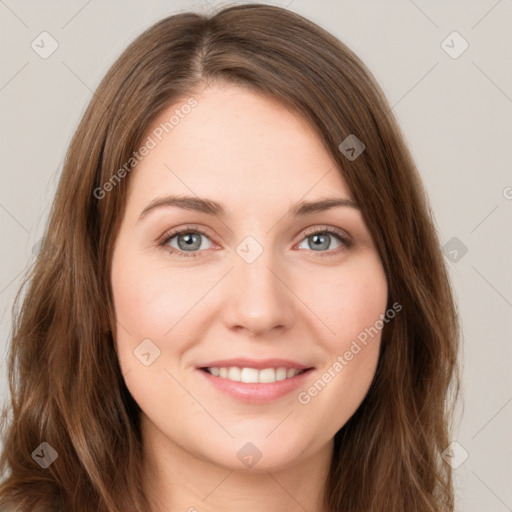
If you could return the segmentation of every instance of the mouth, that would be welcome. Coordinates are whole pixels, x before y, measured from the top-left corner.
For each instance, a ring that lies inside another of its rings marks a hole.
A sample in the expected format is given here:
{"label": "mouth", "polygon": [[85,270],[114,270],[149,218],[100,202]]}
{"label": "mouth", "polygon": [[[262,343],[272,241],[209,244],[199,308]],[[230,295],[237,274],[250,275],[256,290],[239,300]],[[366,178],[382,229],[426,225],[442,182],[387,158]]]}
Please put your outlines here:
{"label": "mouth", "polygon": [[217,390],[223,394],[242,402],[256,404],[261,404],[274,401],[287,396],[306,384],[310,374],[315,368],[298,362],[282,359],[276,359],[256,360],[243,358],[218,361],[212,361],[196,366],[197,373],[203,376],[203,382]]}
{"label": "mouth", "polygon": [[210,367],[199,368],[204,371],[215,377],[222,379],[226,379],[235,382],[240,382],[250,384],[258,383],[265,384],[273,383],[290,379],[309,370],[310,369],[300,369],[281,367],[269,367],[260,369],[249,367],[239,367],[235,366],[227,367],[220,367],[216,366]]}

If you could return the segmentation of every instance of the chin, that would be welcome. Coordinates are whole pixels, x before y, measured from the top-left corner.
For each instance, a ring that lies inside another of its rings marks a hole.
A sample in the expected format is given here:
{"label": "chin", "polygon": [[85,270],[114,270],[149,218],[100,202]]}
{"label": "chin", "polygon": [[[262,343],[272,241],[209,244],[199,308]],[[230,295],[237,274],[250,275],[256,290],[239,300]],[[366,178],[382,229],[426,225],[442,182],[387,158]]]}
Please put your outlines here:
{"label": "chin", "polygon": [[[294,439],[289,436],[277,436],[273,439],[264,439],[268,434],[259,436],[246,434],[243,438],[237,437],[221,444],[217,444],[218,448],[214,453],[205,453],[200,457],[216,465],[223,467],[232,471],[254,472],[259,473],[280,471],[297,464],[304,453],[306,446],[311,447],[311,442],[303,443],[299,439]],[[218,457],[221,451],[223,456]]]}

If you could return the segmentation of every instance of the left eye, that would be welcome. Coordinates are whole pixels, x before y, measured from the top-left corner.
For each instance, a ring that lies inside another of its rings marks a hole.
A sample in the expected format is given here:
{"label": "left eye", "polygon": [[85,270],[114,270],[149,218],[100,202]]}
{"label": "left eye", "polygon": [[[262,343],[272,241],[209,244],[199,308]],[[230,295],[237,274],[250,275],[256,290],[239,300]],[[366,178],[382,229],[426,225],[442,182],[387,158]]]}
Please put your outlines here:
{"label": "left eye", "polygon": [[[338,247],[330,248],[333,249],[337,249],[341,246],[347,243],[338,233],[332,231],[326,230],[328,231],[320,231],[307,235],[301,243],[302,244],[306,242],[309,247],[305,247],[315,250],[313,251],[320,251],[329,249],[332,240],[337,239],[339,243]],[[304,248],[299,246],[302,250]]]}

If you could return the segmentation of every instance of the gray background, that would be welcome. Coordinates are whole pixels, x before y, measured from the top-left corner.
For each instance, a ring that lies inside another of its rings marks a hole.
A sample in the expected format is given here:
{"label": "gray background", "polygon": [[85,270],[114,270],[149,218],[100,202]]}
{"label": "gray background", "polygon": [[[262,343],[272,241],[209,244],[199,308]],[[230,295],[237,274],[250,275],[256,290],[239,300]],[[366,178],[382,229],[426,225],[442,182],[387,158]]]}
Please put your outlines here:
{"label": "gray background", "polygon": [[[458,510],[471,512],[512,510],[512,382],[511,371],[512,297],[511,252],[512,182],[510,145],[512,140],[512,74],[510,65],[512,0],[458,1],[396,0],[392,1],[276,0],[272,3],[296,11],[332,32],[358,54],[380,82],[400,122],[430,196],[441,241],[446,247],[446,256],[461,315],[463,331],[463,399],[458,410],[451,463],[455,468]],[[5,359],[9,339],[12,301],[23,274],[36,252],[72,133],[102,76],[127,44],[157,20],[180,11],[193,10],[208,12],[217,1],[46,1],[0,0],[0,29],[2,64],[0,71],[1,148],[0,227],[2,236],[0,278],[1,345],[0,398],[8,398]],[[51,49],[51,38],[39,35],[46,30],[58,44],[58,49],[45,59],[31,47],[32,43],[41,52]],[[463,54],[454,59],[445,51],[460,52],[463,42],[450,34],[456,30],[470,46]]]}

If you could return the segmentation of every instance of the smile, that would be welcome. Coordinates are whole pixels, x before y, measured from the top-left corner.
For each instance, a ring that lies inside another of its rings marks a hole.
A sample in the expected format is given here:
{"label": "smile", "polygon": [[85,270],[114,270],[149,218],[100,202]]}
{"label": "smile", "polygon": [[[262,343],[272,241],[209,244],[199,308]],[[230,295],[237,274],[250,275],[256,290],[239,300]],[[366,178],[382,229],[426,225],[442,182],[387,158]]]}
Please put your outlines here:
{"label": "smile", "polygon": [[272,368],[272,367],[260,369],[246,367],[240,368],[242,367],[231,366],[233,367],[214,367],[204,368],[203,370],[216,377],[236,382],[249,383],[272,383],[292,378],[304,372],[306,370],[302,370],[282,367]]}

